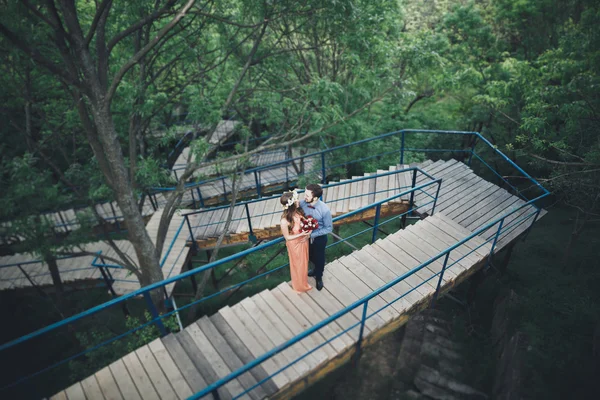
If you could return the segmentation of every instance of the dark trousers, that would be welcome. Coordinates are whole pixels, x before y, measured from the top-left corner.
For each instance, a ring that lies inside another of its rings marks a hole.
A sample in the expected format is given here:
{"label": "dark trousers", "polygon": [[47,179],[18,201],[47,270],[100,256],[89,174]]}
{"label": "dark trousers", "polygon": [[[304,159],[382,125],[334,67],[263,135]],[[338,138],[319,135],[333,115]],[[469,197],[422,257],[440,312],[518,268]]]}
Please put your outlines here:
{"label": "dark trousers", "polygon": [[314,265],[314,272],[316,278],[322,278],[324,270],[325,262],[325,252],[327,241],[327,235],[323,235],[315,238],[309,246],[309,259]]}

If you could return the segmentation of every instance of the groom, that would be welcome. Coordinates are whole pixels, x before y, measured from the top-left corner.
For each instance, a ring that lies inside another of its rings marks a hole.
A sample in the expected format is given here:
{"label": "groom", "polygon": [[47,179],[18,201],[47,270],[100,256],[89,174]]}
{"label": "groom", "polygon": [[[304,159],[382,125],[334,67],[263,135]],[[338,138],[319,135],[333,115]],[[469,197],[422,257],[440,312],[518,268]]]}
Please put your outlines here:
{"label": "groom", "polygon": [[306,216],[311,216],[317,220],[319,225],[318,229],[312,231],[309,249],[309,260],[314,264],[314,268],[309,271],[308,275],[316,279],[317,290],[322,290],[323,286],[322,278],[325,264],[325,250],[327,242],[327,235],[332,232],[333,227],[331,211],[327,205],[319,199],[322,195],[323,191],[320,185],[316,184],[310,184],[305,187],[304,200],[299,203]]}

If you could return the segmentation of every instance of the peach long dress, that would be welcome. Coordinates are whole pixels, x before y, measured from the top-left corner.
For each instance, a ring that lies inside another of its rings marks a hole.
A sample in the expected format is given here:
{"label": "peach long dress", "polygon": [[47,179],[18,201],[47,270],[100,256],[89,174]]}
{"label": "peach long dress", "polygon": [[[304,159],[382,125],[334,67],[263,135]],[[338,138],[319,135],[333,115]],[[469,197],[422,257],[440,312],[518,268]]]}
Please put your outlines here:
{"label": "peach long dress", "polygon": [[[311,290],[312,288],[308,283],[308,278],[309,242],[303,237],[299,237],[294,239],[286,241],[290,265],[290,271],[292,286],[295,291],[301,293]],[[300,222],[300,214],[294,214],[294,223],[291,234],[294,235],[301,233]]]}

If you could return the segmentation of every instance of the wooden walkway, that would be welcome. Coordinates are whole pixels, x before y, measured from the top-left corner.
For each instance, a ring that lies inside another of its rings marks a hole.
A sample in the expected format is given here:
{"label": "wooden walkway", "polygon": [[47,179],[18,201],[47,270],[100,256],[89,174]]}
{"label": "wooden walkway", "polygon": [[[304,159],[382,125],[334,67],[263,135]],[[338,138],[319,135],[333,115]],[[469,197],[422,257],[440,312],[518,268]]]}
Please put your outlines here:
{"label": "wooden walkway", "polygon": [[[295,182],[303,172],[312,172],[316,179],[321,180],[320,158],[315,156],[293,165],[287,165],[275,166],[258,172],[257,177],[252,173],[245,174],[239,184],[241,195],[256,195],[257,178],[262,193],[267,193],[277,190],[291,182]],[[224,201],[224,192],[230,197],[232,190],[232,180],[227,176],[226,179],[207,182],[197,186],[192,191],[187,189],[182,200],[182,205],[187,206],[200,203],[198,193],[199,189],[205,205],[213,205]],[[251,162],[252,166],[263,166],[285,160],[285,150],[257,153]],[[210,166],[203,169],[203,174],[198,173],[193,176],[205,178],[216,175],[221,175],[221,170],[227,170],[226,166]],[[158,206],[162,207],[166,203],[169,192],[157,195]],[[300,156],[299,150],[292,150],[292,157]],[[312,168],[319,168],[317,171]]]}
{"label": "wooden walkway", "polygon": [[[32,282],[37,286],[51,285],[52,281],[47,264],[28,254],[16,254],[11,256],[0,257],[0,266],[22,263],[21,269],[17,266],[0,268],[0,290],[33,287]],[[102,263],[102,255],[119,259],[115,252],[107,242],[99,241],[82,246],[84,251],[96,253],[100,252],[101,256],[84,256],[57,260],[61,278],[64,283],[91,280],[102,280],[100,269],[92,265],[95,260],[97,265]],[[163,249],[163,255],[164,261],[162,265],[163,274],[165,279],[179,274],[188,258],[190,248],[186,246],[187,238],[187,231],[185,226],[180,230],[184,221],[182,216],[176,214],[171,221]],[[115,280],[113,287],[118,296],[141,288],[137,278],[126,269],[112,267],[110,271],[112,276]],[[147,224],[147,230],[153,240],[155,240],[162,211],[158,210]],[[114,243],[137,264],[137,257],[131,243],[126,240],[118,240]],[[173,289],[173,285],[169,285],[166,291],[170,294]],[[113,266],[114,262],[105,260],[105,264]],[[181,233],[172,242],[178,232]]]}
{"label": "wooden walkway", "polygon": [[[232,307],[226,306],[210,317],[204,317],[179,332],[154,341],[106,367],[84,380],[55,395],[51,399],[184,399],[331,315],[420,264],[468,235],[469,231],[446,216],[437,214],[328,264],[323,278],[325,287],[321,292],[314,290],[300,295],[295,293],[287,282],[243,300]],[[219,392],[221,398],[230,399],[346,329],[351,329],[283,372],[274,376],[243,398],[258,399],[278,393],[294,394],[329,370],[347,360],[355,349],[361,310],[356,309],[226,385]],[[442,263],[437,261],[369,302],[368,312],[372,313],[409,291],[401,300],[367,320],[365,328],[366,343],[404,323],[409,316],[427,305],[435,290],[436,278],[422,284],[442,269]],[[490,251],[490,246],[477,237],[455,250],[450,257],[451,262],[466,256],[446,271],[443,290],[449,290],[481,267]]]}
{"label": "wooden walkway", "polygon": [[[323,199],[329,206],[334,217],[356,210],[374,202],[399,193],[411,187],[412,171],[400,173],[356,182],[350,179],[341,181],[339,185],[324,189]],[[251,217],[249,225],[244,205],[234,206],[233,219],[228,231],[226,243],[239,243],[248,241],[250,223],[254,234],[258,239],[265,240],[281,236],[279,223],[282,215],[282,209],[279,201],[280,195],[276,195],[248,204],[248,210]],[[215,210],[210,210],[189,216],[190,222],[195,240],[201,248],[208,248],[212,247],[223,230],[230,207],[225,207]],[[408,195],[385,204],[382,209],[382,216],[399,214],[408,210]],[[339,221],[344,224],[373,218],[374,210],[370,211],[351,219]],[[376,174],[366,173],[366,177],[397,170],[397,166],[392,166],[388,171],[378,170]],[[362,178],[353,175],[352,179]]]}

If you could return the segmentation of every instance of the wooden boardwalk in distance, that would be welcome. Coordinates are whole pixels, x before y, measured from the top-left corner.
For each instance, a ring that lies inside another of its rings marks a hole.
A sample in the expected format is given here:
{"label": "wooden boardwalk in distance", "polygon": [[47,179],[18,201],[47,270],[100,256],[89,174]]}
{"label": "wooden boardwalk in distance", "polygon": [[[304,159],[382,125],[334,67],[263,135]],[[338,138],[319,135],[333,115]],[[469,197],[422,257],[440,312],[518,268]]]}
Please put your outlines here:
{"label": "wooden boardwalk in distance", "polygon": [[[434,214],[426,206],[422,206],[423,220],[327,264],[323,278],[325,289],[301,294],[294,293],[288,281],[245,299],[232,306],[227,306],[210,316],[205,316],[188,326],[181,332],[170,334],[141,348],[55,395],[51,399],[183,399],[200,390],[402,275],[470,235],[488,222],[523,204],[519,198],[473,174],[467,166],[455,160],[426,163],[423,168],[436,177],[444,178],[439,202]],[[362,308],[357,308],[219,389],[220,398],[230,399],[268,377],[264,383],[243,397],[251,399],[270,397],[290,397],[348,360],[355,351]],[[435,290],[438,278],[433,276],[442,269],[443,257],[400,282],[369,302],[368,313],[372,314],[404,295],[400,300],[368,319],[365,325],[365,344],[369,344],[405,323],[412,315],[428,305]],[[459,284],[485,265],[491,250],[491,243],[484,241],[496,231],[490,229],[453,250],[449,257],[450,268],[445,272],[441,289],[443,293]],[[506,246],[529,226],[528,222],[502,236],[498,246]],[[337,335],[339,336],[277,375],[270,375]],[[348,185],[337,190],[357,193],[361,189]],[[418,195],[417,204],[427,204],[427,195]],[[341,202],[340,213],[352,208]]]}

